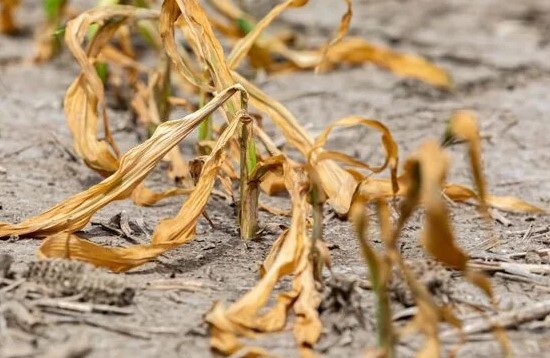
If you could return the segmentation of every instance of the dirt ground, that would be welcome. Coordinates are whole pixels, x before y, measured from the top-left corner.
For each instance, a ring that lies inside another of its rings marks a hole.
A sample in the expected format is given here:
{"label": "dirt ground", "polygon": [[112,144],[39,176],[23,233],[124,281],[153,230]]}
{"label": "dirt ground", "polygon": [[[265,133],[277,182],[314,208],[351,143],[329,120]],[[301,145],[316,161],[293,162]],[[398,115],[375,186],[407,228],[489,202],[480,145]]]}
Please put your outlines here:
{"label": "dirt ground", "polygon": [[[404,52],[420,54],[449,70],[457,86],[453,92],[443,92],[412,80],[400,78],[370,65],[354,68],[342,68],[321,76],[307,72],[276,76],[263,82],[261,87],[285,104],[314,135],[335,118],[357,114],[382,120],[397,138],[402,159],[428,137],[440,137],[453,110],[467,108],[478,113],[484,140],[484,165],[492,194],[514,195],[542,207],[550,208],[550,121],[546,117],[550,110],[550,2],[543,0],[504,1],[500,0],[357,0],[351,33]],[[85,313],[70,319],[55,312],[46,314],[47,326],[36,335],[0,340],[0,357],[61,356],[69,347],[90,346],[89,357],[198,357],[211,356],[203,317],[214,301],[233,302],[256,283],[259,265],[279,232],[268,229],[259,239],[243,245],[236,229],[234,209],[213,199],[207,210],[217,229],[213,229],[202,219],[195,240],[160,257],[158,261],[146,265],[124,275],[138,289],[129,315],[108,315]],[[14,38],[0,37],[0,222],[19,222],[98,182],[100,178],[65,152],[71,141],[62,110],[62,98],[69,83],[75,78],[78,69],[68,53],[42,67],[29,64],[33,49],[32,34]],[[550,264],[550,258],[533,252],[550,247],[550,220],[547,216],[495,213],[505,219],[494,220],[493,232],[501,244],[487,245],[488,233],[473,206],[455,204],[450,210],[460,246],[474,257],[504,257],[513,253],[528,253],[509,257],[512,262]],[[358,357],[375,344],[373,293],[360,287],[354,290],[356,305],[366,318],[363,326],[354,318],[322,314],[325,331],[316,349],[325,357]],[[128,201],[114,203],[99,212],[85,230],[98,242],[126,246],[129,241],[98,226],[123,210],[131,218],[152,229],[159,219],[175,215],[181,204],[181,198],[172,198],[151,209],[134,206]],[[300,30],[305,39],[318,42],[332,34],[344,9],[340,1],[314,1],[304,9],[288,11],[280,23]],[[362,282],[368,275],[349,224],[333,218],[326,223],[325,235],[330,247],[335,273]],[[496,275],[492,278],[502,311],[516,310],[550,299],[550,283],[534,284]],[[544,357],[550,349],[549,317],[507,330],[516,356]],[[450,275],[450,298],[459,316],[494,315],[485,298],[458,275]],[[365,131],[345,131],[334,133],[333,145],[366,160],[376,154],[377,136]],[[14,238],[0,242],[0,253],[12,254],[18,271],[34,258],[40,240]],[[459,357],[501,356],[499,345],[490,333],[472,335],[458,350]],[[419,245],[420,216],[409,224],[402,238],[402,253],[411,261],[425,258]],[[128,112],[111,110],[110,115],[118,141],[125,150],[138,142],[135,133],[123,130],[130,117]],[[278,356],[291,357],[298,355],[289,331],[262,340],[263,345]],[[464,147],[452,148],[453,166],[451,181],[470,184]],[[40,21],[39,7],[25,0],[17,20],[28,29]],[[417,339],[404,340],[397,351],[403,356],[410,356],[418,346]],[[162,278],[184,286],[179,289],[152,289]],[[148,180],[155,188],[170,185],[160,171]],[[262,224],[285,223],[285,219],[262,213]],[[455,346],[449,340],[442,355],[447,356]],[[393,312],[401,312],[405,307],[396,300]],[[274,199],[276,206],[288,205],[284,199]]]}

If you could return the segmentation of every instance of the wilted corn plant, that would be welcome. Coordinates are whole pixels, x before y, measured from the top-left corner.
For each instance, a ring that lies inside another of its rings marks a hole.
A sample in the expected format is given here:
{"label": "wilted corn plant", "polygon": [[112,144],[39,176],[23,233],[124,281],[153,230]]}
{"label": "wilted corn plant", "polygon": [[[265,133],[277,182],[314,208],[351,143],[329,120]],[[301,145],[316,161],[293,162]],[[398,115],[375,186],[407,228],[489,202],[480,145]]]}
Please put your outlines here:
{"label": "wilted corn plant", "polygon": [[[467,141],[476,190],[445,182],[448,164],[442,145],[429,141],[405,162],[405,173],[398,175],[398,147],[387,127],[375,120],[352,116],[336,121],[313,140],[286,108],[235,71],[247,55],[252,65],[269,71],[307,69],[326,70],[342,62],[355,63],[372,62],[399,74],[414,77],[438,86],[448,87],[452,84],[445,71],[416,56],[404,55],[376,47],[361,39],[344,39],[352,14],[350,0],[334,39],[323,48],[306,51],[292,50],[283,38],[262,33],[286,8],[306,5],[306,0],[287,0],[277,5],[259,22],[229,1],[209,0],[218,17],[209,16],[196,0],[165,0],[160,10],[121,5],[95,8],[81,14],[67,24],[64,40],[81,67],[81,72],[66,92],[64,107],[76,151],[86,165],[105,177],[102,182],[19,224],[0,223],[0,237],[15,235],[45,238],[38,252],[42,258],[59,257],[85,261],[120,272],[154,260],[159,255],[194,238],[197,223],[218,180],[226,193],[233,198],[233,181],[240,181],[239,225],[243,239],[253,239],[257,231],[258,194],[260,190],[270,194],[280,190],[289,191],[292,208],[290,225],[274,243],[261,268],[261,277],[257,285],[238,301],[226,308],[217,302],[206,317],[211,329],[213,348],[226,355],[247,352],[253,355],[269,355],[263,348],[244,345],[240,338],[283,330],[292,309],[294,313],[293,331],[301,356],[310,356],[323,328],[317,310],[322,299],[315,283],[320,280],[322,267],[331,263],[322,235],[322,214],[325,203],[342,216],[349,215],[355,225],[377,297],[379,350],[389,357],[401,336],[391,325],[388,297],[388,279],[393,266],[401,271],[413,293],[419,309],[411,326],[425,334],[424,357],[439,354],[438,321],[461,324],[448,309],[436,305],[425,288],[416,281],[396,248],[400,232],[412,213],[421,206],[427,211],[422,243],[427,252],[445,264],[463,272],[465,277],[492,296],[488,279],[467,267],[467,256],[455,245],[442,193],[454,201],[476,200],[483,214],[488,204],[505,210],[536,211],[540,209],[516,199],[487,196],[481,168],[481,153],[478,129],[473,115],[467,112],[456,113],[450,121],[443,145]],[[189,195],[175,218],[162,220],[155,229],[150,243],[123,247],[105,247],[79,237],[78,233],[98,210],[112,202],[130,197],[137,205],[151,205],[165,197],[185,194]],[[131,95],[125,95],[150,137],[121,156],[109,129],[106,93],[116,94],[122,80],[127,81]],[[334,127],[366,126],[380,132],[386,160],[379,166],[372,166],[340,152],[323,149]],[[272,121],[288,142],[303,155],[303,162],[292,160],[274,144],[255,118],[248,113],[249,104]],[[145,177],[162,159],[170,163],[169,177],[181,184],[158,194],[144,186]],[[140,63],[132,46],[131,32],[143,32],[146,24],[148,42],[159,54],[159,63],[151,69]],[[366,236],[366,205],[376,201],[384,250],[376,253]],[[178,150],[178,143],[196,128],[202,125],[198,146],[200,155],[188,166]],[[277,282],[287,275],[293,275],[292,287],[289,292],[278,293],[274,306],[263,310]],[[403,196],[395,226],[390,221],[386,200]],[[182,119],[167,121],[172,106],[181,106],[193,112]],[[226,58],[215,30],[236,43]],[[173,95],[173,87],[178,87],[182,93],[199,98],[199,109],[187,100]],[[226,122],[222,127],[212,124],[211,114],[220,108]],[[381,173],[387,169],[390,173],[390,179],[372,178],[369,173]],[[175,39],[177,28],[183,35],[187,48]],[[98,63],[108,64],[110,71],[103,77]],[[275,63],[273,55],[283,56],[288,62]],[[100,126],[103,130],[102,140],[98,133]],[[313,214],[312,230],[308,223]],[[226,22],[217,21],[221,14]]]}

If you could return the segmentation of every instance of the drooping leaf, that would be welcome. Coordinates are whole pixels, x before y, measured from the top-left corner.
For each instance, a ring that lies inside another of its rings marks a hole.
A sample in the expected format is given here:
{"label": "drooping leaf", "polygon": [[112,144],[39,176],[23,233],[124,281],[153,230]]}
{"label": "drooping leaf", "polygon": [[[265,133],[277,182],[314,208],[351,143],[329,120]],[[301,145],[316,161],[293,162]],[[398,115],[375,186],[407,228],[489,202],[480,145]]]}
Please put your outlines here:
{"label": "drooping leaf", "polygon": [[[262,277],[256,286],[228,308],[224,309],[220,304],[216,304],[206,318],[212,329],[211,345],[217,350],[225,354],[234,354],[245,346],[239,341],[239,337],[253,337],[258,332],[268,332],[279,331],[283,329],[289,313],[289,308],[293,306],[296,317],[294,328],[294,335],[302,356],[310,354],[311,347],[318,339],[322,328],[316,308],[320,302],[320,296],[315,287],[313,268],[314,263],[310,261],[310,245],[308,245],[306,221],[307,209],[307,179],[301,171],[285,162],[285,183],[291,196],[292,204],[292,217],[289,231],[282,234],[276,242],[263,265]],[[276,284],[282,277],[290,274],[294,275],[292,289],[277,296],[276,303],[265,313],[261,312]]]}
{"label": "drooping leaf", "polygon": [[[235,133],[240,121],[235,120],[223,133],[209,158],[205,163],[202,174],[195,188],[176,216],[171,219],[162,220],[155,229],[150,243],[143,245],[135,245],[123,248],[102,246],[80,238],[76,234],[66,233],[56,234],[46,238],[40,248],[39,254],[43,257],[70,258],[88,262],[94,265],[108,268],[113,271],[125,271],[155,259],[158,255],[183,244],[194,237],[196,225],[211,194],[217,173],[221,164],[221,155],[230,139]],[[171,121],[159,126],[160,129]]]}
{"label": "drooping leaf", "polygon": [[155,166],[170,150],[186,136],[209,114],[243,87],[236,85],[222,92],[201,109],[179,120],[166,122],[158,126],[153,136],[146,141],[130,150],[121,158],[119,167],[112,175],[85,191],[68,198],[45,212],[18,224],[0,223],[0,237],[16,234],[21,236],[30,235],[41,237],[62,232],[74,232],[84,227],[94,213],[112,201],[127,198]]}
{"label": "drooping leaf", "polygon": [[[127,21],[139,19],[153,19],[158,17],[158,13],[152,10],[135,8],[130,6],[115,6],[107,8],[98,8],[89,10],[67,24],[65,35],[67,46],[73,54],[81,67],[81,73],[71,85],[66,94],[64,102],[65,113],[72,134],[75,150],[88,166],[104,176],[109,175],[118,169],[119,163],[118,158],[119,152],[111,135],[107,115],[104,85],[95,68],[95,61],[114,32]],[[87,35],[87,32],[91,25],[102,23],[86,50],[81,47]],[[99,139],[98,130],[101,122],[105,139]]]}
{"label": "drooping leaf", "polygon": [[[398,162],[399,157],[397,144],[388,128],[380,122],[375,120],[367,119],[357,116],[350,116],[336,121],[326,127],[316,139],[312,148],[308,156],[310,163],[316,163],[323,160],[329,159],[356,167],[369,170],[374,173],[379,173],[389,166],[390,169],[392,188],[393,193],[397,193],[399,189],[397,176]],[[318,151],[327,143],[328,136],[333,129],[337,127],[346,128],[358,125],[366,126],[374,129],[382,133],[382,144],[386,152],[386,157],[384,163],[379,166],[375,167],[360,161],[344,153],[332,151]]]}

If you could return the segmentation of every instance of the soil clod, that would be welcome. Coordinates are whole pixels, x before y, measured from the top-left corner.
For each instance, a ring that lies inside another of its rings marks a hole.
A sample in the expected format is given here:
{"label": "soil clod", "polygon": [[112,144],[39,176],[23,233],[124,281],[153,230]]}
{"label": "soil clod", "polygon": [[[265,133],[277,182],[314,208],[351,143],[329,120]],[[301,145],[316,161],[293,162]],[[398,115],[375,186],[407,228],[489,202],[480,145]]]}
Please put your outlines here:
{"label": "soil clod", "polygon": [[[422,259],[407,262],[414,276],[418,279],[420,283],[424,285],[433,296],[434,300],[438,303],[444,303],[449,301],[449,297],[451,293],[451,273],[447,270],[438,262],[431,260]],[[391,297],[402,304],[406,307],[410,307],[415,305],[415,300],[413,294],[402,275],[396,270],[394,270],[392,279],[390,283],[390,287]]]}

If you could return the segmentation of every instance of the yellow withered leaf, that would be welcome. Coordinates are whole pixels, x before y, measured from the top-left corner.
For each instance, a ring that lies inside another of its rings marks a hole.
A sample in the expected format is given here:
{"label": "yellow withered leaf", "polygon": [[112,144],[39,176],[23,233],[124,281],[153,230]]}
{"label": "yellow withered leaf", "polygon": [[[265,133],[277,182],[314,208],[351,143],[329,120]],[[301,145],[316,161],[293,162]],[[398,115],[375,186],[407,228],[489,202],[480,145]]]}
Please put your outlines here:
{"label": "yellow withered leaf", "polygon": [[233,0],[208,0],[206,1],[219,12],[231,20],[237,21],[240,17],[242,19],[253,20],[251,16],[246,13],[235,4]]}
{"label": "yellow withered leaf", "polygon": [[420,192],[420,200],[426,211],[426,218],[422,241],[428,252],[447,265],[456,269],[465,270],[467,260],[467,256],[454,244],[454,237],[448,219],[446,204],[441,194],[448,170],[449,160],[441,147],[434,141],[427,141],[420,148],[416,155],[410,158],[406,166],[410,168],[414,166],[418,166],[418,178],[414,178],[414,173],[411,173],[412,180],[416,179],[419,183],[410,183],[414,187],[418,187]]}
{"label": "yellow withered leaf", "polygon": [[[391,175],[392,191],[394,194],[398,192],[399,188],[397,177],[398,162],[399,158],[398,151],[398,146],[388,128],[380,122],[372,119],[367,119],[357,116],[349,116],[336,121],[326,127],[316,139],[308,156],[310,163],[314,165],[323,160],[330,159],[344,163],[353,166],[368,170],[374,173],[379,173],[389,166]],[[334,128],[339,127],[347,128],[348,127],[359,125],[370,127],[382,133],[382,144],[386,152],[386,156],[385,160],[380,166],[374,167],[368,164],[358,160],[344,153],[332,151],[319,151],[327,142],[330,133]]]}
{"label": "yellow withered leaf", "polygon": [[[182,61],[177,51],[169,51],[168,47],[173,47],[174,33],[171,27],[178,16],[173,14],[180,12],[185,20],[189,40],[196,53],[203,61],[209,70],[212,82],[217,89],[236,82],[242,84],[250,95],[252,104],[262,111],[268,114],[273,122],[281,129],[289,142],[297,147],[304,155],[308,153],[313,141],[288,110],[235,72],[231,72],[225,62],[222,47],[214,35],[210,24],[204,11],[195,0],[166,0],[161,13],[161,32],[167,48],[167,52],[176,65]],[[321,175],[323,188],[329,197],[329,202],[338,214],[346,214],[349,208],[353,191],[357,184],[353,177],[331,161],[324,161],[318,165],[317,169]],[[239,104],[234,101],[226,103],[226,117],[230,118]],[[177,3],[178,7],[173,3]]]}
{"label": "yellow withered leaf", "polygon": [[[226,65],[222,46],[215,35],[205,12],[197,0],[168,0],[164,3],[176,2],[181,13],[181,16],[184,21],[187,38],[196,55],[201,61],[208,71],[210,79],[213,84],[215,89],[219,91],[234,84],[235,82],[227,65]],[[228,121],[232,120],[241,105],[238,100],[231,98],[223,107],[226,111],[226,116]],[[170,57],[174,61],[173,55],[169,53]]]}
{"label": "yellow withered leaf", "polygon": [[[252,30],[245,36],[237,42],[228,56],[227,61],[229,68],[233,69],[239,66],[243,58],[247,55],[262,33],[272,22],[276,18],[285,10],[296,2],[295,0],[286,0],[273,8],[267,15],[262,18],[262,20],[255,24]],[[264,46],[271,46],[268,44],[264,44]],[[305,5],[306,2],[300,5]]]}
{"label": "yellow withered leaf", "polygon": [[112,201],[127,198],[132,192],[163,157],[195,128],[200,122],[215,110],[225,101],[237,92],[242,90],[241,86],[235,85],[220,93],[202,108],[182,119],[166,122],[159,126],[151,138],[128,151],[120,160],[120,167],[110,176],[98,184],[81,193],[74,195],[41,214],[17,224],[0,223],[0,237],[12,235],[31,235],[37,237],[41,237],[62,232],[74,232],[84,227],[94,213]]}
{"label": "yellow withered leaf", "polygon": [[146,72],[148,69],[133,58],[121,51],[110,45],[105,45],[101,50],[98,56],[98,60],[101,62],[108,62],[116,64],[126,68],[132,69],[137,71]]}
{"label": "yellow withered leaf", "polygon": [[[158,12],[129,6],[115,6],[106,8],[97,8],[86,11],[68,23],[65,33],[65,39],[67,46],[73,54],[81,67],[81,73],[69,87],[64,100],[64,107],[69,127],[73,136],[73,142],[75,150],[88,166],[104,176],[107,176],[117,170],[119,164],[118,160],[119,152],[111,135],[107,115],[104,88],[102,81],[95,68],[95,62],[101,51],[117,29],[127,21],[141,19],[153,19],[158,17]],[[100,26],[86,50],[81,47],[88,33],[89,26],[100,23],[105,26]],[[98,128],[101,121],[105,139],[98,139]]]}
{"label": "yellow withered leaf", "polygon": [[[447,88],[452,87],[452,80],[449,74],[445,70],[434,64],[419,56],[408,54],[403,54],[384,47],[373,44],[361,38],[355,37],[345,38],[329,47],[324,57],[323,64],[323,69],[329,69],[340,64],[345,64],[358,65],[366,63],[372,63],[380,67],[385,68],[398,75],[417,79],[438,87]],[[290,49],[283,44],[276,48],[277,52],[292,62],[298,67],[303,69],[314,68],[319,62],[322,54],[319,50],[299,51]]]}
{"label": "yellow withered leaf", "polygon": [[372,249],[366,239],[367,225],[365,205],[371,198],[364,197],[358,192],[354,199],[351,216],[356,228],[364,255],[368,264],[372,283],[378,299],[377,311],[378,350],[382,355],[392,356],[396,337],[393,333],[391,314],[387,292],[387,285],[392,273],[392,267],[396,267],[400,271],[413,295],[416,302],[417,312],[414,318],[401,333],[401,338],[407,332],[420,330],[426,337],[426,342],[417,354],[418,356],[429,357],[439,356],[438,322],[445,321],[456,327],[460,327],[460,322],[447,308],[437,306],[427,289],[418,280],[404,261],[398,248],[398,239],[405,224],[419,205],[422,188],[418,181],[420,168],[418,162],[412,157],[406,164],[407,170],[404,176],[403,182],[416,182],[408,186],[405,198],[400,207],[400,214],[397,225],[393,228],[391,223],[388,205],[384,199],[377,199],[377,210],[380,232],[386,250],[379,254]]}
{"label": "yellow withered leaf", "polygon": [[17,8],[20,4],[20,0],[0,0],[0,33],[5,34],[15,34],[18,30],[14,20],[14,13]]}
{"label": "yellow withered leaf", "polygon": [[181,183],[185,187],[189,186],[191,182],[190,175],[190,170],[188,165],[185,161],[179,147],[175,147],[162,159],[170,164],[167,173],[169,178],[176,182]]}
{"label": "yellow withered leaf", "polygon": [[142,183],[132,191],[131,197],[134,203],[138,205],[145,206],[150,206],[155,204],[159,201],[169,197],[184,195],[190,194],[193,190],[193,188],[171,188],[161,192],[155,192],[149,189]]}
{"label": "yellow withered leaf", "polygon": [[[422,234],[422,243],[426,250],[438,260],[447,265],[463,272],[465,278],[485,292],[494,303],[494,298],[490,281],[482,274],[473,270],[467,265],[468,257],[455,243],[445,202],[441,195],[448,170],[449,160],[442,148],[435,141],[431,140],[424,143],[416,153],[408,159],[405,165],[406,171],[403,178],[407,189],[405,200],[401,206],[401,213],[396,234],[402,229],[405,222],[411,215],[418,205],[422,205],[426,211],[425,228]],[[430,357],[439,355],[439,343],[437,322],[442,320],[460,328],[460,322],[450,310],[446,310],[434,304],[425,288],[420,285],[402,260],[397,261],[417,302],[418,312],[413,323],[416,327],[423,331],[427,338],[425,345],[417,355],[421,356]],[[504,348],[509,346],[507,338],[502,332],[498,331],[497,337]],[[395,251],[394,256],[399,258],[399,253]]]}
{"label": "yellow withered leaf", "polygon": [[[501,196],[487,195],[486,202],[488,206],[505,211],[523,213],[546,213],[546,210],[531,204],[516,197],[508,196]],[[358,191],[360,194],[372,200],[379,198],[387,198],[393,196],[392,184],[390,179],[366,178],[359,184]],[[458,203],[473,200],[475,203],[480,201],[476,192],[466,186],[455,184],[446,184],[442,192],[451,200]],[[405,181],[401,175],[398,179],[399,191],[394,195],[399,196],[404,196],[409,185]]]}
{"label": "yellow withered leaf", "polygon": [[[421,57],[397,52],[371,43],[361,38],[344,38],[348,31],[352,16],[352,0],[345,0],[347,9],[341,20],[336,36],[322,49],[301,51],[290,49],[282,40],[272,36],[261,36],[266,27],[286,9],[291,6],[304,6],[309,1],[296,1],[288,0],[277,5],[260,21],[256,23],[249,17],[229,2],[212,1],[217,9],[233,20],[244,19],[253,25],[252,30],[236,44],[228,58],[228,64],[231,69],[236,68],[247,54],[252,57],[251,61],[269,70],[280,68],[280,70],[287,70],[292,68],[279,64],[275,65],[273,60],[266,56],[271,53],[283,56],[298,68],[303,69],[315,68],[316,71],[327,70],[341,63],[359,64],[372,63],[402,76],[415,78],[436,86],[447,88],[452,87],[452,80],[446,71]],[[255,48],[258,50],[253,53],[248,53]]]}
{"label": "yellow withered leaf", "polygon": [[488,217],[486,199],[487,201],[487,193],[485,180],[483,175],[481,159],[481,141],[477,121],[473,113],[468,111],[457,111],[452,116],[448,125],[448,131],[451,136],[458,139],[467,141],[469,145],[469,151],[470,165],[475,184],[478,191],[478,198],[480,206],[480,210]]}
{"label": "yellow withered leaf", "polygon": [[[167,96],[169,92],[169,81],[170,77],[169,73],[170,67],[167,62],[160,64],[159,69],[149,73],[147,86],[140,82],[136,82],[136,92],[131,103],[136,113],[141,124],[151,132],[157,126],[168,119],[168,114],[170,110],[170,102]],[[189,168],[182,155],[178,146],[175,146],[162,160],[170,164],[167,173],[169,178],[186,186],[192,185],[190,175]],[[147,199],[141,198],[136,194],[132,194],[135,204],[141,205]]]}
{"label": "yellow withered leaf", "polygon": [[[208,159],[205,163],[200,177],[195,188],[176,216],[171,219],[162,220],[156,228],[153,234],[151,243],[146,245],[135,245],[123,248],[117,247],[105,247],[80,238],[76,234],[63,233],[50,236],[44,240],[39,252],[42,257],[70,258],[91,263],[96,266],[105,267],[115,272],[125,271],[155,259],[158,255],[183,244],[194,237],[196,225],[212,192],[216,177],[222,161],[222,154],[228,142],[235,134],[240,123],[238,119],[232,122],[222,134]],[[177,132],[173,131],[171,136],[166,142],[172,144]],[[158,127],[157,131],[167,124],[173,122],[168,122]],[[123,156],[121,168],[125,165]],[[156,160],[160,160],[161,156],[157,155]]]}
{"label": "yellow withered leaf", "polygon": [[179,74],[183,76],[187,81],[198,88],[211,89],[202,79],[199,75],[200,71],[191,59],[190,55],[185,50],[183,47],[178,47],[175,40],[175,22],[180,16],[178,5],[175,1],[171,0],[169,1],[164,1],[162,5],[159,21],[159,29],[162,40],[162,43],[167,54],[173,62]]}
{"label": "yellow withered leaf", "polygon": [[284,180],[283,176],[273,172],[268,172],[263,178],[260,184],[260,187],[262,191],[271,196],[285,191],[286,189],[284,185]]}
{"label": "yellow withered leaf", "polygon": [[[290,228],[279,237],[265,260],[262,270],[262,277],[256,286],[228,308],[224,310],[218,303],[207,315],[206,319],[212,329],[211,345],[217,350],[225,354],[231,354],[243,347],[242,343],[237,343],[239,337],[252,337],[258,332],[271,332],[283,330],[289,309],[293,305],[296,318],[294,334],[302,355],[306,355],[321,333],[321,325],[316,308],[320,302],[320,296],[315,287],[313,272],[313,264],[310,260],[311,244],[308,244],[307,233],[307,198],[308,182],[303,172],[286,161],[285,166],[285,183],[291,196],[292,206],[292,216]],[[261,312],[276,284],[282,277],[290,274],[294,274],[293,285],[290,291],[279,294],[274,305],[265,313]]]}
{"label": "yellow withered leaf", "polygon": [[[416,355],[420,357],[439,357],[440,344],[438,336],[438,323],[443,320],[453,324],[459,322],[449,314],[444,314],[444,310],[435,303],[426,287],[422,285],[414,275],[402,257],[398,248],[398,240],[406,222],[407,222],[419,205],[425,190],[429,191],[432,189],[423,187],[422,174],[422,167],[418,157],[413,156],[405,162],[405,173],[402,179],[405,184],[402,188],[406,187],[404,200],[401,205],[399,219],[391,234],[386,234],[384,240],[388,254],[389,261],[399,269],[413,295],[418,310],[413,320],[408,324],[408,330],[419,330],[427,337],[424,345]],[[378,209],[380,225],[387,232],[391,226],[388,207],[385,201],[378,199]],[[423,237],[424,245],[430,239],[424,232]],[[451,237],[452,250],[456,249]],[[445,242],[445,244],[449,243],[449,236]],[[427,219],[425,221],[434,220],[437,218]],[[430,147],[429,141],[425,146]]]}
{"label": "yellow withered leaf", "polygon": [[[287,141],[307,157],[314,143],[313,139],[298,122],[294,115],[280,103],[266,94],[257,87],[235,72],[232,73],[236,81],[244,86],[250,96],[250,103],[268,116],[277,127],[281,130]],[[316,164],[316,169],[319,174],[323,189],[329,198],[328,202],[335,211],[341,215],[345,215],[348,211],[350,207],[353,194],[358,184],[354,177],[339,166],[334,161],[326,160]]]}
{"label": "yellow withered leaf", "polygon": [[402,76],[415,78],[436,86],[445,87],[450,87],[452,83],[451,79],[447,72],[441,68],[416,55],[404,54],[382,47],[373,44],[361,38],[347,38],[330,47],[326,55],[327,62],[333,65],[340,63],[358,64],[367,63],[372,63],[381,67],[386,68],[394,73]]}
{"label": "yellow withered leaf", "polygon": [[[487,205],[500,210],[512,212],[539,213],[545,213],[545,210],[513,196],[501,196],[487,195],[486,198]],[[446,184],[443,192],[452,200],[458,202],[463,202],[468,200],[472,200],[479,202],[478,194],[471,189],[461,185],[455,184]]]}
{"label": "yellow withered leaf", "polygon": [[33,58],[33,62],[38,63],[44,63],[52,59],[55,55],[59,53],[61,43],[60,42],[56,35],[56,31],[58,31],[64,19],[68,18],[70,15],[68,10],[67,1],[57,1],[55,2],[49,2],[48,8],[49,7],[54,4],[55,9],[51,8],[46,11],[45,22],[39,25],[35,34],[35,52]]}
{"label": "yellow withered leaf", "polygon": [[317,291],[314,276],[314,265],[309,258],[312,250],[307,244],[300,259],[300,264],[296,271],[292,289],[300,291],[299,295],[293,305],[293,309],[296,316],[293,331],[295,339],[298,345],[299,351],[302,357],[314,357],[312,348],[318,340],[322,331],[322,324],[319,317],[318,308],[321,302],[321,294]]}
{"label": "yellow withered leaf", "polygon": [[328,51],[331,46],[333,46],[342,40],[348,32],[351,21],[353,15],[352,6],[352,0],[344,0],[346,4],[347,9],[341,20],[337,33],[334,39],[329,42],[322,51],[322,54],[319,62],[315,68],[316,73],[323,70],[324,63]]}
{"label": "yellow withered leaf", "polygon": [[[487,190],[482,168],[480,136],[476,120],[473,113],[466,111],[460,111],[453,114],[449,123],[444,139],[443,144],[448,144],[455,140],[466,141],[469,145],[469,157],[477,193],[468,187],[456,184],[444,184],[441,191],[450,199],[456,202],[461,202],[472,200],[478,203],[482,212],[486,212],[485,206],[489,206],[506,211],[544,213],[544,210],[517,198],[506,196],[496,196],[487,194]],[[357,192],[364,197],[370,200],[389,197],[393,195],[402,196],[406,195],[408,188],[412,184],[409,177],[402,175],[394,179],[365,178],[360,182]],[[344,155],[328,153],[330,154],[321,154],[321,158],[327,156],[361,168],[367,168],[368,166]],[[361,174],[355,172],[354,175],[357,179],[361,179]],[[385,145],[386,151],[393,146]],[[390,134],[387,138],[392,138]],[[398,190],[393,189],[397,186]]]}

